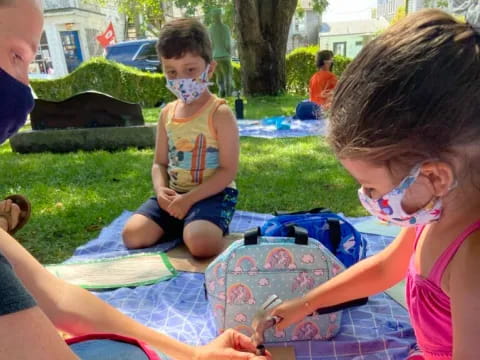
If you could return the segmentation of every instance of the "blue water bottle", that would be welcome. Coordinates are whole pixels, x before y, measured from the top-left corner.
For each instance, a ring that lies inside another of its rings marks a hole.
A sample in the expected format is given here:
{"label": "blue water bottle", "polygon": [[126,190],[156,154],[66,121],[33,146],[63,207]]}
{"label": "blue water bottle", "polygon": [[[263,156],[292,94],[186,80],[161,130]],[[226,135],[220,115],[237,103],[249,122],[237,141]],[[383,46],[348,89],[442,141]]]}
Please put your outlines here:
{"label": "blue water bottle", "polygon": [[237,98],[235,101],[235,108],[236,118],[239,119],[244,119],[244,106],[243,99],[240,98],[240,91],[238,91],[237,94]]}

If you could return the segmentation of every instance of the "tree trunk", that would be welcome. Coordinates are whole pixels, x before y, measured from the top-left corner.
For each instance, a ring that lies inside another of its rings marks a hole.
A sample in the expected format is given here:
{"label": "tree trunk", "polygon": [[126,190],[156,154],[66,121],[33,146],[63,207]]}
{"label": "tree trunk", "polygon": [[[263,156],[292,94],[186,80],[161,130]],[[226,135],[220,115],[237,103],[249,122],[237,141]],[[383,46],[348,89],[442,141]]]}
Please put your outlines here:
{"label": "tree trunk", "polygon": [[289,29],[297,4],[297,0],[234,0],[235,6],[235,20],[238,37],[238,46],[241,65],[243,90],[246,95],[277,95],[285,91],[286,81],[286,53]]}

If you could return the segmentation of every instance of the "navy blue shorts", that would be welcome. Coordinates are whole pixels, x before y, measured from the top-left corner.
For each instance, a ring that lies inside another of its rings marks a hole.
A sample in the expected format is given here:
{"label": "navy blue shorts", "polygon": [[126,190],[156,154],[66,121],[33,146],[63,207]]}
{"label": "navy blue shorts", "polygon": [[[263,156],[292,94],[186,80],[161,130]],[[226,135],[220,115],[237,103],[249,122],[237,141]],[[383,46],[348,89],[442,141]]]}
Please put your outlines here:
{"label": "navy blue shorts", "polygon": [[182,236],[184,227],[191,222],[198,220],[205,220],[214,224],[220,228],[225,236],[228,232],[228,228],[234,214],[238,196],[238,190],[227,187],[224,191],[195,203],[188,212],[186,216],[183,220],[179,220],[173,217],[160,207],[156,197],[151,197],[143,204],[139,208],[136,213],[143,215],[152,220],[162,228],[169,236],[174,237]]}

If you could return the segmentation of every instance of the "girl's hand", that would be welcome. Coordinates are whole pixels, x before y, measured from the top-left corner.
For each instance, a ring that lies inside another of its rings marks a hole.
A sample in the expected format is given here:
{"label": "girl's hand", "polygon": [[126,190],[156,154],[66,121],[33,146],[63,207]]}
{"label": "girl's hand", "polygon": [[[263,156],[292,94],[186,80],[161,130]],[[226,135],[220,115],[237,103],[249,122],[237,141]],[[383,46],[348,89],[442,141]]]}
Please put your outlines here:
{"label": "girl's hand", "polygon": [[271,360],[270,353],[265,357],[255,355],[256,348],[250,338],[238,332],[228,328],[224,333],[207,345],[197,348],[193,360],[222,360],[226,359],[231,360]]}
{"label": "girl's hand", "polygon": [[271,313],[272,316],[277,316],[281,318],[280,322],[277,324],[276,328],[281,331],[293,324],[297,323],[304,319],[309,313],[305,299],[301,297],[285,302],[279,306],[275,307]]}

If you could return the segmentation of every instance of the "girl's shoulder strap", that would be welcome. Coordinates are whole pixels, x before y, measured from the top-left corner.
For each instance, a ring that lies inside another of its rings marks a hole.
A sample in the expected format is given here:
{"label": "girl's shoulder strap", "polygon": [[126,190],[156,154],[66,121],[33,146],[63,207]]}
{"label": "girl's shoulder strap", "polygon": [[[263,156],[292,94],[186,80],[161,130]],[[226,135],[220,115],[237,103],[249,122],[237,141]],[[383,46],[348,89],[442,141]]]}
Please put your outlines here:
{"label": "girl's shoulder strap", "polygon": [[437,286],[441,287],[441,280],[444,272],[446,268],[450,262],[461,246],[464,242],[471,234],[480,229],[480,220],[478,220],[465,229],[448,247],[439,257],[432,268],[429,276],[430,280],[434,282]]}
{"label": "girl's shoulder strap", "polygon": [[425,227],[425,225],[419,225],[421,226],[416,226],[416,231],[414,245],[414,249],[416,250],[419,239]]}

